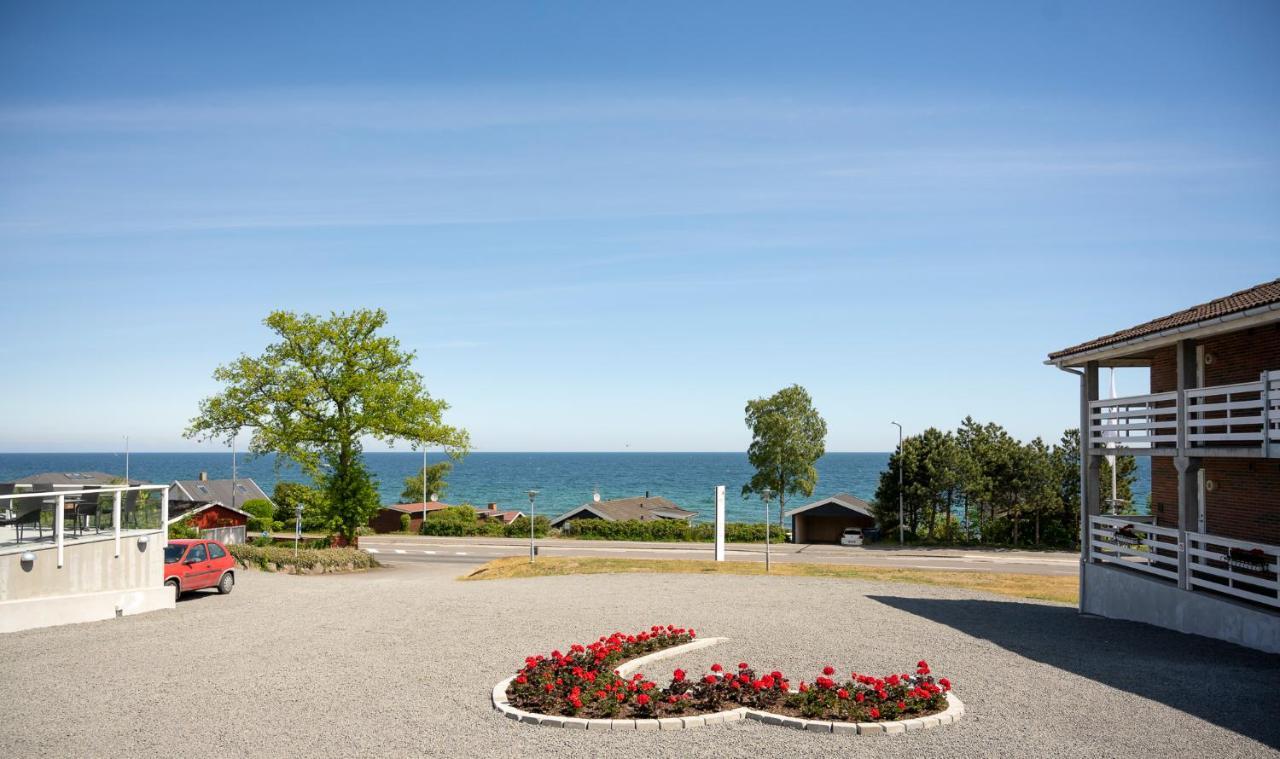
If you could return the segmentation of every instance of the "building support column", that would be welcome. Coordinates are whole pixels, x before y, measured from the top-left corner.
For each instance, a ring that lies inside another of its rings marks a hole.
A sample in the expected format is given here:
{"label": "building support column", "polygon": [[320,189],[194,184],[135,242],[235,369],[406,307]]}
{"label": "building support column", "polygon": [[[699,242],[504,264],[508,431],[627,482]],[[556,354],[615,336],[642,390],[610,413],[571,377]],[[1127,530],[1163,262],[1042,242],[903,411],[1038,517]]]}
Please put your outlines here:
{"label": "building support column", "polygon": [[1189,561],[1187,532],[1196,528],[1198,520],[1200,475],[1202,459],[1194,457],[1177,456],[1174,461],[1178,477],[1178,539],[1179,551],[1178,584],[1182,589],[1190,590]]}
{"label": "building support column", "polygon": [[1081,548],[1079,589],[1080,609],[1084,611],[1087,591],[1085,578],[1087,566],[1091,561],[1090,517],[1100,513],[1100,458],[1091,454],[1090,415],[1090,402],[1099,399],[1099,368],[1096,361],[1087,362],[1081,375],[1080,420],[1079,441],[1081,461],[1080,470],[1080,542]]}
{"label": "building support column", "polygon": [[1178,476],[1178,504],[1177,521],[1179,554],[1178,571],[1178,586],[1185,590],[1190,590],[1188,543],[1186,533],[1194,527],[1198,528],[1198,521],[1201,458],[1192,456],[1188,436],[1188,423],[1189,412],[1184,391],[1198,387],[1198,362],[1195,342],[1191,340],[1181,340],[1176,344],[1177,416],[1177,450],[1174,463]]}

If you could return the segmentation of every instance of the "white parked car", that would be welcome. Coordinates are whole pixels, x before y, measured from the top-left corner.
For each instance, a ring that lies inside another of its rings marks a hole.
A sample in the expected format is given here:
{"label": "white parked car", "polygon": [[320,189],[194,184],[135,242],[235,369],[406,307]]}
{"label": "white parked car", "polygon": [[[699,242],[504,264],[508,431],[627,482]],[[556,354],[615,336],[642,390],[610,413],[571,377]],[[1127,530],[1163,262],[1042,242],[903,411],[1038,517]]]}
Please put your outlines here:
{"label": "white parked car", "polygon": [[859,546],[863,545],[863,534],[861,528],[845,528],[841,536],[840,544],[847,546]]}

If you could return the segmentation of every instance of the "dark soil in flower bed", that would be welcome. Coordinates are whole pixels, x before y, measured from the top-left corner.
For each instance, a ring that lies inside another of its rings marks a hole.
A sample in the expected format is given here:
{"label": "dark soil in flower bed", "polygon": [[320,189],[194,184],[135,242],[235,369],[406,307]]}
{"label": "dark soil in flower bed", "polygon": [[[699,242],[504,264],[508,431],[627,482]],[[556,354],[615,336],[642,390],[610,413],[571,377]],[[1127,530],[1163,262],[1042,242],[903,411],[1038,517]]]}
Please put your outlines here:
{"label": "dark soil in flower bed", "polygon": [[693,641],[696,632],[668,625],[632,635],[616,633],[586,645],[574,644],[567,653],[531,656],[509,686],[506,695],[513,706],[529,712],[585,718],[644,719],[712,713],[743,707],[809,719],[843,721],[884,721],[931,715],[945,710],[950,683],[945,677],[935,681],[926,662],[918,661],[915,673],[894,674],[882,677],[851,673],[847,680],[835,681],[835,668],[828,666],[811,684],[802,681],[793,693],[789,679],[777,670],[762,674],[743,661],[730,671],[716,663],[707,674],[695,677],[677,668],[664,688],[640,673],[624,679],[615,670],[622,662],[662,649]]}

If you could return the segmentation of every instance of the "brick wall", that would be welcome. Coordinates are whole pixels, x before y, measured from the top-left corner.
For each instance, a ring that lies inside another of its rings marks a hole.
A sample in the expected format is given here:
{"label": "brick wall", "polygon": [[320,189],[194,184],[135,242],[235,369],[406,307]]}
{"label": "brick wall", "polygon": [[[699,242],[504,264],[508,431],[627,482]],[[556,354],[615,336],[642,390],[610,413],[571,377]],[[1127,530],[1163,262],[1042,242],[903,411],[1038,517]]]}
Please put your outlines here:
{"label": "brick wall", "polygon": [[1220,385],[1256,381],[1263,370],[1280,369],[1280,323],[1217,336],[1202,341],[1205,351],[1213,359],[1205,366],[1205,385]]}
{"label": "brick wall", "polygon": [[1280,461],[1225,458],[1206,458],[1203,462],[1206,480],[1214,482],[1215,487],[1205,495],[1207,531],[1211,534],[1243,540],[1251,540],[1280,546]]}
{"label": "brick wall", "polygon": [[1176,528],[1178,519],[1177,474],[1172,457],[1164,456],[1152,456],[1151,461],[1151,510],[1156,516],[1156,525]]}

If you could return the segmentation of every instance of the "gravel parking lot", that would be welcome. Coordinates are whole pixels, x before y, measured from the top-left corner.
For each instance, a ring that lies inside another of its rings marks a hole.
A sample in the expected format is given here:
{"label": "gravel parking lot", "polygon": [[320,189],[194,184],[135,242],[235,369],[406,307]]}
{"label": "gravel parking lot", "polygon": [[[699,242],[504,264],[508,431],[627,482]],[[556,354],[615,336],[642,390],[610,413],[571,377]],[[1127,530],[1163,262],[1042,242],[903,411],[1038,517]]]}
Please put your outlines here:
{"label": "gravel parking lot", "polygon": [[[836,756],[1276,756],[1280,738],[1280,658],[1140,625],[1079,617],[1072,608],[923,586],[823,579],[672,575],[560,577],[513,581],[456,582],[466,566],[400,565],[362,575],[306,577],[244,573],[232,596],[194,596],[170,612],[0,636],[0,756],[292,755],[297,756]],[[587,733],[518,725],[493,711],[487,699],[492,685],[515,670],[524,656],[612,632],[671,622],[733,641],[664,663],[655,674],[741,660],[808,679],[824,665],[875,672],[904,671],[921,658],[953,682],[968,711],[960,723],[915,734],[867,738],[808,734],[748,722],[672,733]]]}

